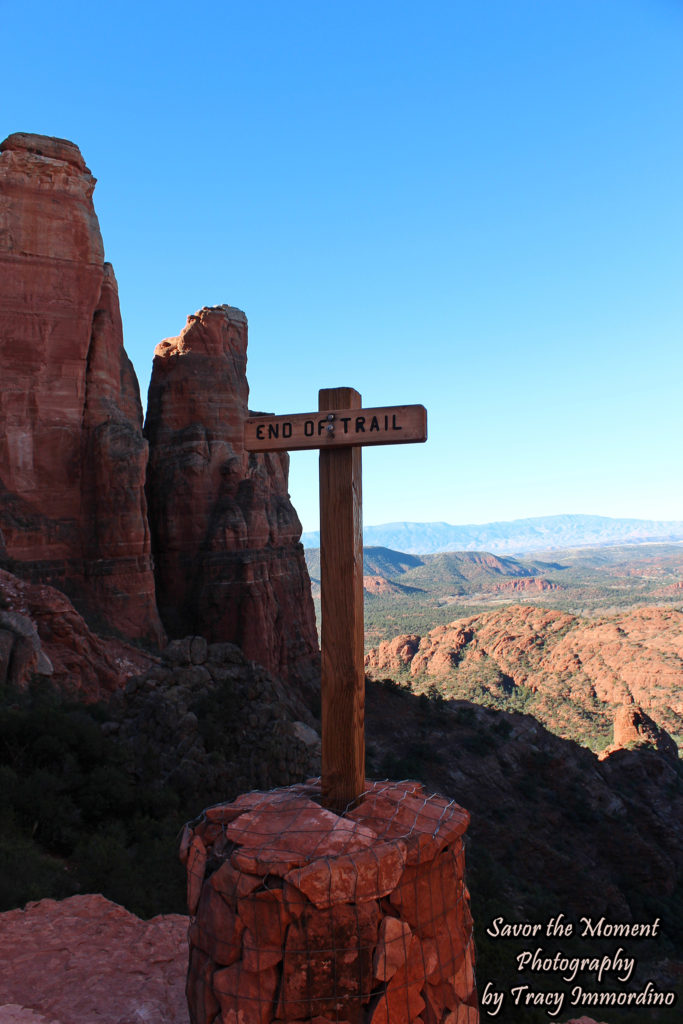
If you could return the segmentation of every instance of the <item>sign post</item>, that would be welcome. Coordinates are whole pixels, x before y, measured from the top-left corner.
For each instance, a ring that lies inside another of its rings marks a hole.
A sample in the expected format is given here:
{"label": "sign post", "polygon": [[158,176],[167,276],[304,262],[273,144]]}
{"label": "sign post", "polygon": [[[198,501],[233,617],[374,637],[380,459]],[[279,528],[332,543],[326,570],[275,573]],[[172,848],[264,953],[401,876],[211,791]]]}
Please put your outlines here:
{"label": "sign post", "polygon": [[361,446],[421,442],[427,439],[426,409],[420,405],[362,409],[360,393],[351,388],[320,389],[318,413],[250,417],[245,423],[245,448],[250,451],[320,449],[321,644],[322,786],[323,805],[340,814],[359,801],[365,785],[363,576]]}

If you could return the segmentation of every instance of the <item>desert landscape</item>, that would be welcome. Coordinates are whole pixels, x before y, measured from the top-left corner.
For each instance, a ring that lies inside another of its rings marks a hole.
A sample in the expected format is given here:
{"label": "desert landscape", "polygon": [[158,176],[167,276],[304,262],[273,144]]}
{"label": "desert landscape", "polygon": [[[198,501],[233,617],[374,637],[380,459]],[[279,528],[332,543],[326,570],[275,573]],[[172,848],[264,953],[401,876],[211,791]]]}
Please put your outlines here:
{"label": "desert landscape", "polygon": [[[301,525],[288,493],[288,456],[245,452],[247,319],[232,305],[207,306],[189,315],[179,334],[156,345],[145,423],[136,376],[125,351],[114,270],[107,264],[92,199],[94,180],[74,142],[17,132],[0,144],[0,365],[0,762],[2,822],[0,1020],[11,1022],[183,1021],[188,889],[179,856],[179,832],[209,806],[237,800],[247,792],[296,786],[320,774],[319,650],[315,622],[320,554],[301,545]],[[514,988],[515,958],[530,948],[524,935],[511,933],[503,951],[493,921],[660,922],[655,932],[620,944],[637,953],[637,969],[618,991],[675,993],[683,970],[683,777],[678,747],[683,737],[683,546],[649,541],[503,555],[487,551],[403,552],[375,545],[365,548],[367,778],[413,781],[404,796],[428,791],[465,808],[472,820],[458,862],[461,899],[465,867],[475,935],[477,991],[472,978],[455,998],[433,985],[414,991],[413,1019],[473,1024],[485,993]],[[633,1004],[607,1017],[612,1024],[674,1021],[677,1009]],[[557,977],[534,977],[537,1002],[524,1005],[524,1024],[548,1020],[542,994],[558,989]],[[583,955],[587,944],[576,934],[544,943],[544,955]],[[70,985],[86,985],[80,1001],[40,979],[67,969]],[[620,943],[598,928],[590,949],[610,958]],[[113,958],[91,938],[97,932],[130,953]],[[206,1024],[216,1017],[217,1005],[202,1001],[194,1016]],[[59,937],[71,929],[80,952],[72,958]],[[496,1019],[521,1020],[510,999]],[[382,904],[382,922],[400,920]],[[407,916],[402,934],[420,926]]]}

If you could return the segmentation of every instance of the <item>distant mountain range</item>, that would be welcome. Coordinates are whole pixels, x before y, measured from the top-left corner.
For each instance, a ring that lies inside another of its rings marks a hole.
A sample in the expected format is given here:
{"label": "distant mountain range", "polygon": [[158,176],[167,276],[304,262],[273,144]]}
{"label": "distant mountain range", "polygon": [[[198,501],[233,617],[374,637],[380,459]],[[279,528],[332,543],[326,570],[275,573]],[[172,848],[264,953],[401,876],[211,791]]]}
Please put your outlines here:
{"label": "distant mountain range", "polygon": [[[364,545],[381,546],[405,553],[422,554],[449,551],[484,551],[507,554],[515,554],[581,547],[683,541],[683,521],[661,521],[603,517],[577,514],[539,517],[476,525],[452,525],[444,522],[424,523],[400,522],[364,527]],[[319,532],[309,532],[301,536],[305,548],[319,547]]]}

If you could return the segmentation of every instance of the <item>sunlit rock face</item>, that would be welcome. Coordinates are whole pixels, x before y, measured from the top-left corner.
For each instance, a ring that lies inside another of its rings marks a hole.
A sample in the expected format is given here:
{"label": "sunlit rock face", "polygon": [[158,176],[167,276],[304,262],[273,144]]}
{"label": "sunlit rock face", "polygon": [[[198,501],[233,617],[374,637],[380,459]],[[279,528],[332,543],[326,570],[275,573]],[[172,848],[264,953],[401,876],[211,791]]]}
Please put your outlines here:
{"label": "sunlit rock face", "polygon": [[288,457],[286,453],[252,454],[244,449],[244,422],[248,414],[248,386],[246,376],[247,322],[245,314],[232,306],[205,307],[189,318],[180,336],[161,342],[155,352],[145,429],[150,448],[147,491],[157,580],[157,601],[164,626],[171,638],[197,633],[212,641],[236,642],[250,658],[286,679],[310,679],[317,671],[318,647],[310,585],[300,540],[301,524],[288,496]]}
{"label": "sunlit rock face", "polygon": [[160,640],[163,634],[156,608],[144,489],[147,450],[142,434],[142,412],[136,375],[124,349],[116,281],[111,266],[105,263],[102,240],[92,200],[95,183],[77,146],[69,141],[15,132],[0,145],[0,363],[2,370],[0,401],[0,553],[18,574],[56,586],[69,594],[86,616],[105,622],[124,637]]}
{"label": "sunlit rock face", "polygon": [[319,655],[310,585],[300,542],[301,527],[288,495],[287,453],[251,455],[244,450],[243,435],[248,399],[246,372],[247,324],[245,314],[229,305],[203,309],[190,318],[181,335],[157,346],[151,388],[145,439],[137,377],[124,349],[116,279],[107,262],[92,198],[95,182],[77,146],[65,140],[16,132],[0,146],[0,462],[0,566],[31,582],[50,585],[65,592],[92,628],[128,639],[164,643],[162,620],[171,637],[193,635],[240,644],[247,656],[286,679],[304,682],[315,679]]}

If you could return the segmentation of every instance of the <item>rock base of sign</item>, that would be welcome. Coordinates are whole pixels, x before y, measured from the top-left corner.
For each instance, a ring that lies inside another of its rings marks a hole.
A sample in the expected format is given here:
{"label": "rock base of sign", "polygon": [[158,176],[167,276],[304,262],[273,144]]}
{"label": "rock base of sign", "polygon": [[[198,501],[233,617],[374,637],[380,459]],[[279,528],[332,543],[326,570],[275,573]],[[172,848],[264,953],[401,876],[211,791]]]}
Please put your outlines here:
{"label": "rock base of sign", "polygon": [[321,807],[319,779],[279,790],[246,794],[231,803],[210,807],[184,829],[180,855],[186,866],[191,923],[187,997],[192,1024],[419,1024],[478,1024],[471,914],[465,881],[463,837],[469,822],[469,814],[455,803],[427,793],[415,782],[368,782],[364,800],[341,817]]}

